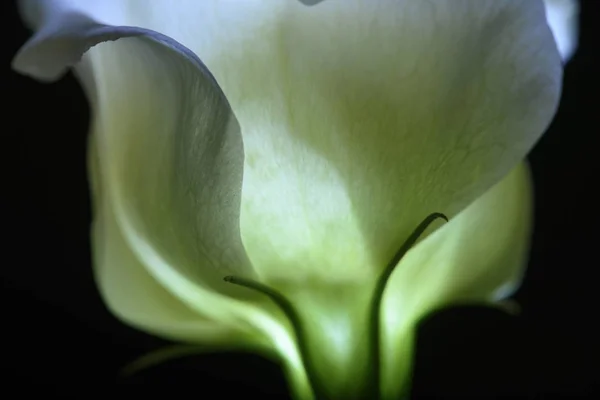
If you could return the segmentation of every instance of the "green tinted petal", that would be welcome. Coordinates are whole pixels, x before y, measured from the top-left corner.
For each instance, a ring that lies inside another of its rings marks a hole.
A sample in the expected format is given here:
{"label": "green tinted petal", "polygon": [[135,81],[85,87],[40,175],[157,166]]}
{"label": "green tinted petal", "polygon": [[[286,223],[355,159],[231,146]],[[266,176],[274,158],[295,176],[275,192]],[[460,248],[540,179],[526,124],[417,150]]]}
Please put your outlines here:
{"label": "green tinted petal", "polygon": [[[238,219],[243,153],[239,129],[224,97],[212,87],[215,83],[207,79],[199,82],[194,69],[169,59],[167,54],[155,54],[153,47],[143,43],[134,43],[124,39],[107,46],[103,44],[91,50],[89,55],[95,71],[98,96],[98,123],[102,125],[98,151],[106,164],[106,172],[110,174],[110,183],[132,228],[158,252],[169,258],[169,263],[191,276],[223,287],[222,278],[229,273],[252,273],[245,259],[239,236]],[[123,57],[135,51],[139,53],[139,57]]]}
{"label": "green tinted petal", "polygon": [[[22,49],[15,59],[15,67],[40,79],[51,79],[80,58],[92,46],[76,69],[92,105],[95,150],[91,152],[90,165],[98,171],[92,175],[93,205],[99,219],[99,231],[106,231],[105,208],[109,208],[125,246],[155,281],[173,296],[206,319],[220,322],[232,330],[265,334],[275,346],[292,355],[296,350],[285,326],[263,311],[262,307],[274,308],[263,299],[226,284],[222,278],[232,272],[252,276],[239,236],[239,210],[243,157],[243,151],[239,127],[227,101],[209,72],[196,56],[180,44],[159,33],[138,28],[107,26],[78,13],[61,13],[59,9]],[[102,279],[105,292],[116,298],[125,294],[117,279]],[[121,254],[125,258],[125,249],[96,250],[101,264],[106,254]],[[227,295],[256,298],[256,304],[236,300]],[[104,247],[113,245],[112,241],[99,238],[97,244]],[[136,280],[140,285],[151,286],[152,280]],[[116,299],[111,305],[131,306]],[[138,288],[143,293],[157,288]]]}
{"label": "green tinted petal", "polygon": [[[97,145],[101,175],[113,174],[108,181],[132,228],[160,253],[169,253],[170,262],[189,275],[201,275],[205,283],[225,287],[221,279],[229,273],[253,274],[241,243],[239,231],[239,209],[244,152],[238,123],[226,99],[211,74],[199,59],[186,48],[170,38],[155,32],[132,27],[105,25],[65,7],[62,0],[44,4],[63,4],[46,12],[47,19],[14,59],[14,64],[22,72],[31,74],[40,79],[50,79],[61,71],[79,61],[84,53],[94,46],[86,55],[79,74],[94,109],[95,129],[100,132]],[[196,268],[200,265],[210,268]]]}
{"label": "green tinted petal", "polygon": [[218,322],[209,320],[192,310],[171,294],[151,276],[123,238],[122,233],[115,220],[110,204],[103,198],[101,209],[96,211],[92,234],[92,245],[96,279],[104,302],[114,315],[128,324],[153,334],[175,340],[182,340],[192,342],[216,342],[234,335]]}
{"label": "green tinted petal", "polygon": [[241,331],[252,345],[268,346],[282,355],[293,385],[301,393],[307,391],[306,380],[293,335],[275,307],[264,297],[224,282],[223,277],[230,274],[252,276],[239,241],[238,224],[240,167],[242,156],[237,127],[223,97],[214,95],[212,80],[199,81],[198,66],[179,63],[163,51],[172,51],[140,39],[122,39],[116,42],[97,46],[88,53],[87,60],[94,72],[97,113],[96,123],[98,152],[102,173],[101,189],[107,191],[119,226],[131,249],[154,278],[173,295],[196,312],[237,332]]}
{"label": "green tinted petal", "polygon": [[543,3],[535,1],[342,1],[329,0],[309,8],[297,3],[279,12],[279,24],[265,24],[258,44],[249,38],[246,46],[229,47],[230,64],[225,63],[217,76],[236,113],[244,135],[245,161],[241,211],[241,229],[244,246],[258,273],[268,281],[299,281],[346,282],[370,279],[382,269],[413,228],[431,212],[442,212],[452,217],[499,180],[523,158],[548,125],[557,105],[561,80],[561,62],[545,19]]}
{"label": "green tinted petal", "polygon": [[[200,80],[199,68],[191,63],[179,62],[169,48],[143,39],[123,39],[110,44],[99,44],[86,55],[94,73],[97,111],[95,122],[103,191],[107,191],[117,221],[129,245],[154,278],[190,307],[212,319],[240,328],[252,324],[261,325],[256,319],[266,318],[267,324],[275,322],[249,304],[237,301],[223,294],[246,296],[251,295],[224,282],[223,277],[230,274],[253,275],[239,240],[238,222],[242,151],[238,128],[225,100],[209,76]],[[256,302],[264,303],[259,297]]]}
{"label": "green tinted petal", "polygon": [[228,47],[231,63],[224,62],[216,74],[242,126],[246,154],[242,195],[241,234],[248,254],[261,279],[285,293],[298,308],[307,328],[308,347],[321,379],[332,393],[347,394],[365,384],[369,366],[351,361],[368,359],[364,327],[369,319],[368,301],[375,279],[410,233],[431,212],[442,212],[453,218],[518,164],[547,127],[558,102],[561,79],[561,60],[547,25],[542,2],[453,1],[327,1],[314,6],[285,9],[279,15],[281,24],[264,24],[260,41],[249,40],[246,46]]}
{"label": "green tinted petal", "polygon": [[527,166],[523,164],[517,167],[505,178],[445,225],[414,247],[397,266],[386,289],[382,311],[382,320],[384,336],[384,388],[390,399],[407,383],[409,378],[415,327],[418,320],[435,309],[453,304],[470,303],[490,303],[508,296],[519,283],[527,260],[529,239],[531,231],[532,206],[530,176]]}
{"label": "green tinted petal", "polygon": [[[452,1],[329,0],[308,8],[296,1],[246,2],[237,10],[231,0],[203,15],[208,35],[186,24],[195,13],[155,6],[138,9],[153,24],[141,26],[164,30],[190,45],[212,69],[239,120],[246,152],[241,149],[240,131],[228,103],[204,67],[180,47],[160,37],[125,39],[95,47],[84,60],[89,70],[79,69],[95,108],[100,182],[94,183],[95,192],[107,193],[94,201],[97,211],[109,207],[126,247],[155,282],[203,318],[244,330],[252,323],[268,334],[285,358],[298,388],[306,390],[302,367],[286,326],[264,316],[249,303],[244,305],[221,294],[243,297],[245,291],[223,286],[220,279],[229,274],[250,277],[254,274],[281,290],[299,307],[322,379],[338,394],[362,380],[369,367],[349,360],[362,360],[365,344],[364,329],[374,278],[414,227],[430,212],[441,211],[459,221],[461,210],[502,178],[528,151],[552,118],[560,87],[560,61],[540,1]],[[51,24],[42,29],[14,64],[23,71],[51,80],[92,44],[115,37],[112,29],[94,36],[92,43],[71,41],[78,31]],[[441,299],[432,295],[431,276],[425,275],[426,290],[412,299],[399,320],[414,323],[419,314],[447,302],[477,299],[499,281],[473,274],[440,289]],[[392,338],[406,339],[388,354],[404,354],[411,332],[392,320]],[[96,230],[103,232],[102,212]],[[85,3],[65,0],[46,4]],[[141,33],[125,29],[119,36]],[[246,259],[240,235],[253,266]],[[391,393],[400,386],[385,386]],[[123,2],[129,8],[141,3]],[[149,282],[143,290],[155,290]],[[247,294],[257,304],[261,299]]]}

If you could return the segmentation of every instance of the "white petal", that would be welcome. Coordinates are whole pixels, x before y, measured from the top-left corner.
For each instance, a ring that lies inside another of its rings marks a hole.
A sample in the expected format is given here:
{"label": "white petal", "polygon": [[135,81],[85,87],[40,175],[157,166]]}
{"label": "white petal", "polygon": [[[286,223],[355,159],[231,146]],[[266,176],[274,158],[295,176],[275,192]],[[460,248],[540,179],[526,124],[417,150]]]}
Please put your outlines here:
{"label": "white petal", "polygon": [[92,236],[92,246],[96,278],[104,302],[114,315],[130,325],[159,336],[174,340],[183,340],[193,342],[204,341],[213,342],[232,333],[218,322],[207,320],[184,304],[170,293],[150,275],[124,239],[111,209],[104,201],[104,206],[100,209],[96,208]]}
{"label": "white petal", "polygon": [[104,22],[111,22],[120,26],[123,18],[117,16],[117,9],[112,2],[83,1],[73,0],[21,0],[19,3],[22,16],[29,25],[36,30],[35,34],[19,51],[13,61],[13,68],[22,73],[44,81],[53,81],[61,77],[69,67],[77,63],[85,52],[95,44],[108,40],[113,40],[120,37],[134,36],[142,33],[128,28],[118,29],[112,26],[107,26]]}
{"label": "white petal", "polygon": [[93,70],[96,114],[94,122],[97,140],[102,191],[106,191],[123,234],[133,251],[154,277],[168,290],[189,306],[213,319],[236,325],[245,323],[238,313],[245,310],[249,319],[253,313],[240,303],[213,291],[235,295],[243,291],[222,281],[227,274],[252,276],[252,270],[245,257],[239,234],[239,197],[243,151],[238,127],[226,101],[209,75],[202,76],[200,65],[175,58],[176,52],[166,47],[141,39],[122,39],[110,44],[100,44],[87,53],[86,57]]}
{"label": "white petal", "polygon": [[561,73],[540,1],[441,1],[437,2],[330,0],[309,8],[296,1],[261,1],[179,2],[177,6],[156,0],[151,8],[136,0],[103,2],[64,0],[57,1],[94,16],[160,30],[183,42],[203,57],[224,89],[242,125],[247,158],[242,203],[242,227],[244,242],[256,267],[266,276],[289,279],[293,274],[331,279],[331,272],[343,266],[344,274],[332,274],[338,279],[367,277],[381,267],[410,230],[428,213],[439,210],[452,215],[503,176],[533,145],[553,114],[559,94]]}
{"label": "white petal", "polygon": [[559,97],[562,70],[560,58],[545,19],[543,3],[536,1],[359,1],[327,0],[313,7],[291,6],[280,12],[279,24],[263,25],[259,42],[253,36],[243,45],[229,48],[230,63],[224,62],[216,74],[242,126],[246,159],[243,184],[241,224],[243,241],[252,263],[262,276],[272,281],[305,282],[361,281],[378,274],[414,227],[432,211],[455,215],[509,172],[527,153],[546,128],[554,114]]}
{"label": "white petal", "polygon": [[[124,302],[123,281],[111,278],[113,273],[138,274],[140,264],[146,269],[150,279],[137,279],[134,284],[144,286],[131,291],[140,294],[157,292],[156,283],[186,306],[201,315],[201,319],[217,321],[221,324],[205,331],[218,329],[222,326],[241,332],[264,330],[284,352],[294,353],[295,349],[286,329],[256,306],[265,303],[264,296],[258,296],[255,305],[232,298],[238,295],[245,297],[249,292],[224,282],[223,277],[230,274],[253,276],[241,243],[239,231],[239,210],[243,157],[243,151],[239,127],[226,99],[205,66],[186,48],[169,38],[152,31],[136,28],[106,26],[80,14],[66,13],[58,30],[42,27],[17,58],[17,64],[35,71],[43,78],[67,67],[92,45],[97,45],[86,53],[78,74],[92,102],[94,140],[97,158],[90,158],[91,165],[97,165],[98,175],[92,176],[93,202],[98,218],[95,244],[103,247],[96,250],[99,281],[103,294],[112,296],[111,307],[124,307],[117,314],[138,326],[146,324],[151,331],[156,331],[150,324],[152,316],[124,317],[139,304]],[[118,254],[127,266],[107,264],[106,260]],[[164,317],[160,307],[155,307],[157,326],[161,326]],[[166,308],[172,307],[166,295],[155,298]],[[120,233],[120,238],[102,238],[107,231]],[[182,336],[175,323],[172,334]],[[96,44],[108,39],[117,41]],[[119,227],[110,226],[113,220]]]}
{"label": "white petal", "polygon": [[[262,26],[277,20],[277,16],[296,0],[179,0],[175,3],[171,0],[152,0],[151,7],[146,0],[19,0],[21,14],[30,27],[38,31],[35,39],[22,49],[13,64],[17,70],[45,80],[54,80],[67,70],[57,66],[37,71],[29,57],[41,57],[30,50],[38,41],[45,40],[48,53],[57,53],[64,57],[66,52],[72,55],[81,55],[81,49],[74,49],[69,45],[66,49],[64,41],[59,48],[47,41],[81,34],[80,26],[73,26],[73,15],[77,15],[81,22],[87,19],[106,25],[137,27],[156,31],[175,40],[199,55],[212,71],[223,57],[228,58],[229,46],[239,46],[240,41],[255,37],[260,41],[260,31]],[[298,2],[295,6],[306,7]],[[46,63],[52,62],[47,58]]]}
{"label": "white petal", "polygon": [[579,31],[579,4],[578,0],[545,0],[547,19],[556,41],[559,50],[563,60],[568,61],[573,55],[577,47]]}
{"label": "white petal", "polygon": [[516,288],[520,281],[527,260],[532,218],[532,196],[528,167],[524,163],[444,226],[414,247],[397,266],[386,288],[382,312],[386,353],[384,355],[384,386],[391,399],[403,385],[400,379],[409,377],[415,326],[418,320],[435,309],[453,304],[470,303],[486,304],[499,300]]}

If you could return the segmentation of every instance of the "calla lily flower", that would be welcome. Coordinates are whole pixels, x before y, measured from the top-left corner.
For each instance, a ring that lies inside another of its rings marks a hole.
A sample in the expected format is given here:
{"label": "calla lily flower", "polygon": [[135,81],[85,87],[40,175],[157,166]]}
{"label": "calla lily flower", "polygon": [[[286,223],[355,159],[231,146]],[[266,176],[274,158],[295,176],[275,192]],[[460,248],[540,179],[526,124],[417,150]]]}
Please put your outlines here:
{"label": "calla lily flower", "polygon": [[552,120],[560,95],[563,65],[541,1],[455,0],[325,0],[311,5],[295,0],[147,1],[125,0],[48,0],[21,2],[22,15],[35,32],[14,59],[14,69],[43,81],[57,80],[72,66],[93,107],[88,161],[93,195],[93,263],[100,293],[113,314],[132,327],[172,340],[221,348],[242,347],[280,358],[287,371],[294,394],[299,398],[397,398],[408,391],[416,323],[434,310],[454,304],[497,304],[518,287],[525,266],[531,225],[531,187],[525,157]]}

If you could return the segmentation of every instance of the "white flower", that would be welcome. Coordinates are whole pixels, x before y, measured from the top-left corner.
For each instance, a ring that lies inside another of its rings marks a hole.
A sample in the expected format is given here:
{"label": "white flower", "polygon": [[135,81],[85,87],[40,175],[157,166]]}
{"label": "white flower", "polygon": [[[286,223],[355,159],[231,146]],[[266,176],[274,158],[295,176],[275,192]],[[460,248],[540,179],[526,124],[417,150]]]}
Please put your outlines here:
{"label": "white flower", "polygon": [[[56,80],[73,64],[94,109],[89,154],[95,216],[93,233],[94,265],[100,291],[113,313],[127,323],[154,334],[180,341],[225,346],[243,346],[282,357],[297,397],[327,396],[340,399],[368,394],[393,399],[408,388],[415,323],[434,309],[461,302],[492,303],[508,295],[518,284],[525,264],[530,223],[530,187],[524,159],[554,116],[560,92],[563,67],[540,1],[456,0],[326,0],[310,7],[296,0],[152,0],[53,0],[22,2],[23,15],[36,32],[15,58],[14,68],[42,80]],[[450,223],[435,222],[397,266],[391,260],[421,221],[436,211],[450,216]],[[388,281],[381,278],[387,265],[392,273]],[[381,304],[373,300],[385,288]]]}

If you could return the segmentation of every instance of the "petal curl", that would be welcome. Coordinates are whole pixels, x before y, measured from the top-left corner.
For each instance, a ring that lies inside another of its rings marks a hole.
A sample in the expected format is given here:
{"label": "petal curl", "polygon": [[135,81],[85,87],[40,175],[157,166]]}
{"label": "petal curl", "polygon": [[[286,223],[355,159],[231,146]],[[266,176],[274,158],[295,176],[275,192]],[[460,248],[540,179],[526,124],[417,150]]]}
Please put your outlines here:
{"label": "petal curl", "polygon": [[521,164],[506,177],[448,223],[410,250],[396,268],[387,287],[382,308],[382,320],[386,352],[384,356],[384,388],[389,398],[395,398],[403,384],[399,383],[400,376],[407,380],[412,354],[415,325],[419,319],[438,308],[454,304],[491,304],[508,296],[519,284],[527,261],[532,222],[532,197],[529,171],[526,164]]}
{"label": "petal curl", "polygon": [[[60,29],[54,30],[43,26],[21,52],[26,67],[43,79],[67,67],[87,51],[78,68],[78,75],[85,87],[93,107],[93,153],[89,164],[99,172],[92,175],[93,204],[97,217],[95,239],[99,282],[102,292],[113,297],[108,302],[116,313],[136,325],[147,325],[150,331],[158,331],[149,325],[152,317],[131,316],[131,309],[141,310],[138,303],[124,301],[122,281],[111,278],[116,273],[141,274],[136,261],[145,268],[149,279],[136,279],[135,284],[144,286],[132,290],[141,295],[158,292],[157,284],[182,303],[181,309],[189,308],[199,314],[199,320],[217,321],[226,327],[246,334],[260,331],[272,340],[274,346],[294,360],[295,348],[286,326],[263,309],[273,307],[258,295],[248,299],[248,292],[222,282],[227,274],[252,276],[253,272],[244,252],[239,233],[239,208],[243,160],[243,149],[238,125],[229,105],[210,73],[191,51],[168,37],[145,29],[103,25],[80,13],[60,14]],[[157,296],[156,301],[163,302],[162,309],[173,307],[167,294]],[[126,266],[105,262],[115,254],[120,254]],[[157,326],[162,326],[165,314],[156,306]],[[234,299],[239,295],[251,301],[245,302]],[[107,231],[121,236],[109,239]],[[182,336],[174,325],[172,335]]]}
{"label": "petal curl", "polygon": [[96,280],[104,302],[113,314],[129,325],[164,338],[189,342],[215,342],[233,336],[233,332],[217,322],[206,319],[185,305],[168,291],[150,275],[139,259],[131,250],[115,220],[112,210],[103,202],[103,209],[96,211],[92,233],[92,247]]}
{"label": "petal curl", "polygon": [[123,37],[140,35],[141,32],[130,28],[117,29],[113,26],[98,21],[107,19],[114,23],[124,18],[117,17],[116,7],[110,7],[114,3],[91,1],[86,3],[76,0],[20,0],[19,4],[22,16],[28,25],[36,31],[34,36],[20,49],[14,58],[12,64],[13,68],[19,72],[33,77],[39,80],[50,82],[58,79],[67,72],[68,68],[79,62],[83,54],[91,47],[98,43]]}
{"label": "petal curl", "polygon": [[[13,64],[15,69],[40,79],[51,81],[56,79],[67,71],[63,62],[54,62],[49,56],[57,53],[61,59],[70,58],[72,62],[83,53],[80,48],[73,48],[74,45],[83,46],[81,41],[64,41],[65,38],[77,36],[81,39],[82,27],[73,24],[73,16],[77,16],[81,24],[86,19],[105,25],[116,26],[127,26],[153,30],[171,38],[194,52],[206,63],[211,70],[218,66],[218,60],[227,56],[230,47],[239,45],[241,39],[253,37],[261,41],[260,30],[263,25],[277,20],[277,16],[294,0],[202,0],[178,0],[175,6],[172,0],[153,0],[151,6],[144,0],[19,0],[21,15],[28,25],[38,33],[18,54]],[[40,49],[30,50],[39,42],[45,42],[45,54],[41,54]],[[45,64],[44,68],[35,69],[43,55]]]}
{"label": "petal curl", "polygon": [[571,58],[577,49],[579,30],[579,0],[544,0],[546,8],[546,15],[556,41],[560,54],[565,62]]}
{"label": "petal curl", "polygon": [[100,156],[105,158],[102,176],[107,176],[105,185],[110,186],[132,229],[156,251],[169,259],[168,263],[209,285],[224,286],[221,279],[228,274],[253,275],[245,256],[239,234],[239,203],[243,157],[243,150],[238,125],[224,97],[210,76],[199,79],[199,65],[181,63],[163,52],[161,47],[138,40],[122,39],[110,45],[100,44],[88,53],[94,71],[97,108],[96,122],[101,125],[98,141]]}

